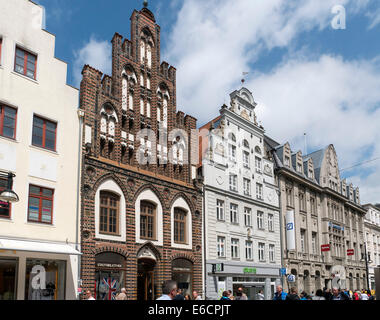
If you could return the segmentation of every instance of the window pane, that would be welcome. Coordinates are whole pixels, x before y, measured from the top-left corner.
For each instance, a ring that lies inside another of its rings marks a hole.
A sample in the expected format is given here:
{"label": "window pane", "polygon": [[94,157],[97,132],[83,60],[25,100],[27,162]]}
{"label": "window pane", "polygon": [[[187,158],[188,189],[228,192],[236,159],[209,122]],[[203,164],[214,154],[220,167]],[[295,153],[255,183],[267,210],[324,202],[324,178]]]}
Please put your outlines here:
{"label": "window pane", "polygon": [[49,197],[51,197],[53,194],[53,190],[49,189],[45,189],[45,187],[42,192],[43,195]]}
{"label": "window pane", "polygon": [[40,193],[40,188],[35,186],[30,186],[29,193],[31,194],[35,194],[39,195]]}
{"label": "window pane", "polygon": [[43,119],[40,118],[36,116],[34,116],[33,122],[33,126],[38,126],[42,128],[43,126],[43,121],[44,123]]}
{"label": "window pane", "polygon": [[53,201],[47,200],[42,200],[42,214],[41,218],[42,222],[51,222],[52,202]]}
{"label": "window pane", "polygon": [[19,57],[24,58],[24,51],[18,48],[16,50],[16,57]]}
{"label": "window pane", "polygon": [[19,65],[16,64],[15,69],[16,72],[23,74],[24,73],[24,69],[23,66]]}
{"label": "window pane", "polygon": [[39,198],[29,197],[29,207],[28,214],[29,220],[39,221]]}

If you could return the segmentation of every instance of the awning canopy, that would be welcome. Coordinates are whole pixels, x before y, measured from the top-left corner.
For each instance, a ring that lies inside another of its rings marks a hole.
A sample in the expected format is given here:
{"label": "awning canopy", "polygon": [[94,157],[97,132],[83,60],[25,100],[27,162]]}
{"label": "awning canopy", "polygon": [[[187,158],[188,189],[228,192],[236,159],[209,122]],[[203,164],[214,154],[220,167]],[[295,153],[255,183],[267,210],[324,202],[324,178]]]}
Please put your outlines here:
{"label": "awning canopy", "polygon": [[22,240],[4,239],[0,238],[0,250],[12,250],[19,251],[38,252],[59,254],[76,255],[81,255],[82,253],[76,250],[68,244],[63,244],[49,243],[37,241],[28,241]]}

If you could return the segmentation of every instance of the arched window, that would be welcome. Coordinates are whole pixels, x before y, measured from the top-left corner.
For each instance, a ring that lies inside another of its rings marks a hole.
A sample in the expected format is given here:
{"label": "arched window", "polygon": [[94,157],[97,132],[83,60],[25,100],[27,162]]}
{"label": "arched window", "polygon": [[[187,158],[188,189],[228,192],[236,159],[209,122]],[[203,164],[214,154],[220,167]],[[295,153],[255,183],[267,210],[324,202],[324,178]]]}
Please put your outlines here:
{"label": "arched window", "polygon": [[140,237],[144,239],[148,239],[155,240],[156,236],[156,230],[155,226],[156,222],[156,207],[153,203],[146,201],[141,201],[140,208]]}
{"label": "arched window", "polygon": [[147,78],[147,89],[151,89],[151,83],[149,75]]}
{"label": "arched window", "polygon": [[144,63],[145,61],[145,42],[142,40],[141,39],[140,46],[140,53],[141,63]]}
{"label": "arched window", "polygon": [[245,138],[243,141],[243,145],[244,147],[249,149],[249,144],[247,140]]}
{"label": "arched window", "polygon": [[119,207],[120,197],[113,193],[106,191],[100,191],[100,215],[99,228],[99,232],[105,234],[110,234],[115,235],[119,234]]}
{"label": "arched window", "polygon": [[236,138],[234,134],[233,133],[229,133],[228,137],[232,142],[236,142]]}
{"label": "arched window", "polygon": [[128,81],[126,77],[123,77],[122,82],[122,108],[123,110],[127,110],[127,106],[128,90]]}
{"label": "arched window", "polygon": [[258,146],[255,147],[255,152],[259,154],[262,154],[261,151],[260,147]]}
{"label": "arched window", "polygon": [[129,109],[132,110],[133,110],[133,103],[134,105],[133,97],[133,93],[131,90],[129,93]]}
{"label": "arched window", "polygon": [[147,58],[148,68],[151,68],[152,62],[152,48],[150,43],[148,43],[147,48]]}
{"label": "arched window", "polygon": [[180,208],[174,208],[174,241],[175,243],[186,244],[187,242],[187,228],[186,223],[187,211],[184,210]]}

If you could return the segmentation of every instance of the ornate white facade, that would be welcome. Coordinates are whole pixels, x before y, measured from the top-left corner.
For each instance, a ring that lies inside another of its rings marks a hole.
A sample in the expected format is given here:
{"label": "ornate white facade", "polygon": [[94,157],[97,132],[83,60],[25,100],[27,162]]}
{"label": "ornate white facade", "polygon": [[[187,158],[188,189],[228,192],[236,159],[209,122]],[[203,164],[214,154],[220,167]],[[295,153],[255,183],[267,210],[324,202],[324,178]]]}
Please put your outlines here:
{"label": "ornate white facade", "polygon": [[256,104],[250,91],[244,88],[231,93],[231,107],[223,106],[218,117],[201,128],[202,141],[201,145],[202,169],[204,180],[205,241],[206,281],[206,297],[210,299],[218,299],[224,290],[232,290],[235,294],[237,287],[243,287],[249,299],[256,299],[258,290],[262,289],[267,299],[271,297],[275,288],[276,281],[279,281],[280,253],[279,203],[273,168],[273,162],[267,158],[264,152],[264,128],[258,125],[255,113]]}
{"label": "ornate white facade", "polygon": [[375,290],[375,273],[373,268],[380,267],[380,204],[373,205],[371,204],[367,204],[362,207],[367,208],[367,213],[364,219],[365,236],[367,256],[369,277],[369,284],[371,290]]}

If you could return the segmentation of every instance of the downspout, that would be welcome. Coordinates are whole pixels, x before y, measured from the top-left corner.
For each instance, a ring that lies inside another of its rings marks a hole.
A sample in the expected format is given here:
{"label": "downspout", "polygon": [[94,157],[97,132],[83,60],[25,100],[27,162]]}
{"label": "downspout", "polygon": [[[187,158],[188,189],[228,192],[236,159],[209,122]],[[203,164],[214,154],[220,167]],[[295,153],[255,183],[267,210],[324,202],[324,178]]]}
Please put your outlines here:
{"label": "downspout", "polygon": [[[81,169],[82,141],[83,123],[84,111],[80,109],[78,109],[77,114],[78,112],[79,122],[79,133],[78,138],[79,136],[78,147],[78,158],[77,181],[77,197],[76,220],[76,250],[80,252],[81,250],[79,240],[79,229],[80,219],[79,215],[81,203],[80,202],[80,196],[81,174]],[[81,256],[78,256],[78,274],[77,285],[79,286],[79,280],[81,276]],[[79,296],[77,291],[77,299],[79,299]]]}

